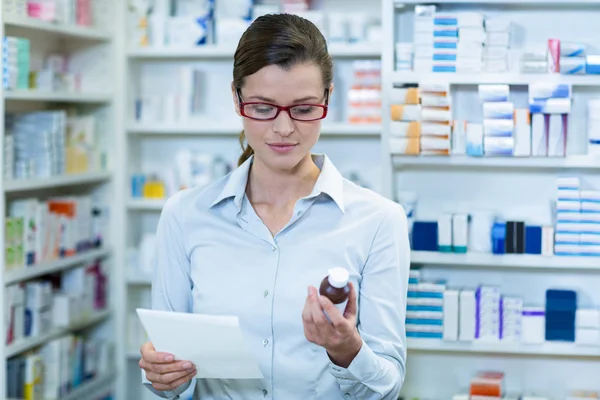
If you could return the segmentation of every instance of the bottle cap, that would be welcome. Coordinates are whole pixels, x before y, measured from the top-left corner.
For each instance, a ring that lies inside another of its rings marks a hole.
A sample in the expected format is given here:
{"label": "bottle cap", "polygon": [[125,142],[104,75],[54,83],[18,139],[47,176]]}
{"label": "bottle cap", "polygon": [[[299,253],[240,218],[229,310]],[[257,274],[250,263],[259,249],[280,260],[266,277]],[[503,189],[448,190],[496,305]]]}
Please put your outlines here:
{"label": "bottle cap", "polygon": [[349,272],[344,268],[340,267],[336,267],[328,270],[328,280],[331,285],[336,288],[341,288],[345,287],[348,283],[349,279]]}

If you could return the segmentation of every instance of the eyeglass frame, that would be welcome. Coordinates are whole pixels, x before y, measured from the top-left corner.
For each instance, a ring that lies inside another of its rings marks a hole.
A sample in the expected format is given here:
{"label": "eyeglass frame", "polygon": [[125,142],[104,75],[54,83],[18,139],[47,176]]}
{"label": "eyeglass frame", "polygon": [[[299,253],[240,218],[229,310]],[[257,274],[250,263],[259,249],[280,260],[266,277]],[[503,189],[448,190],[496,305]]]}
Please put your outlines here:
{"label": "eyeglass frame", "polygon": [[[275,104],[264,102],[243,102],[241,96],[241,89],[236,89],[236,93],[238,97],[239,108],[242,116],[256,121],[271,121],[276,119],[282,111],[287,112],[291,120],[302,122],[311,122],[320,120],[324,119],[328,114],[329,89],[325,89],[325,104],[307,104],[309,103],[296,104],[288,106],[280,106]],[[276,108],[277,112],[274,117],[266,119],[261,119],[248,116],[244,111],[244,106],[255,104],[259,104],[271,106]],[[290,109],[298,106],[313,106],[318,107],[323,109],[323,116],[319,118],[307,120],[302,120],[294,118],[291,114]]]}

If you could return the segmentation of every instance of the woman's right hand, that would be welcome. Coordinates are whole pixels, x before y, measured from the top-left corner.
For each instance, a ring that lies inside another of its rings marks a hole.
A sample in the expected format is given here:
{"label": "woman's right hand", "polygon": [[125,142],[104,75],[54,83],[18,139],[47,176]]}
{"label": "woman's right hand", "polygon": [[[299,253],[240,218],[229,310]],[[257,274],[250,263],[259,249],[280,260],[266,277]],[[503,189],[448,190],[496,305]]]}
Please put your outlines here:
{"label": "woman's right hand", "polygon": [[167,353],[157,352],[151,342],[147,342],[141,346],[140,350],[142,357],[139,362],[139,366],[146,372],[146,377],[152,384],[155,389],[161,391],[165,391],[172,390],[191,380],[196,375],[196,368],[190,361],[174,361],[173,355]]}

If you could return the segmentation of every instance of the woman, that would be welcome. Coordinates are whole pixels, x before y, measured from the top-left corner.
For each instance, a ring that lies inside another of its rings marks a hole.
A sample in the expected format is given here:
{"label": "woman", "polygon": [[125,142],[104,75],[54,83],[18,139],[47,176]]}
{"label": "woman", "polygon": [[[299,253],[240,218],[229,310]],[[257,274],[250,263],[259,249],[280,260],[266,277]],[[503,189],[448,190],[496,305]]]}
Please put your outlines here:
{"label": "woman", "polygon": [[[404,323],[410,253],[406,217],[401,206],[345,180],[326,156],[310,154],[317,141],[332,91],[333,68],[324,37],[312,23],[298,16],[279,14],[259,17],[242,36],[235,54],[232,93],[237,113],[243,117],[244,131],[240,139],[244,150],[236,170],[207,188],[185,190],[172,197],[165,206],[157,229],[158,252],[152,289],[153,309],[220,315],[237,315],[246,339],[265,378],[261,380],[231,380],[197,379],[195,392],[198,399],[396,399],[404,380],[406,351]],[[173,355],[157,352],[150,342],[142,345],[140,365],[156,394],[173,399],[189,387],[196,368],[187,361],[173,361]],[[327,298],[317,295],[316,287],[334,265],[350,270],[352,289],[348,304],[342,315]]]}

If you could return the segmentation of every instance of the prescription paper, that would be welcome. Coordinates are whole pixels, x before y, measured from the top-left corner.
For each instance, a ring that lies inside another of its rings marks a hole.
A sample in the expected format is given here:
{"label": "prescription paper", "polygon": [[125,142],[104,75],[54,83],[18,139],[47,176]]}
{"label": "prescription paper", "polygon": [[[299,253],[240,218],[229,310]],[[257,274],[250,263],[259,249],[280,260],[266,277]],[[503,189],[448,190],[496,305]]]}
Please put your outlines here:
{"label": "prescription paper", "polygon": [[200,314],[162,311],[143,309],[136,309],[137,313],[152,343],[157,351],[173,354],[176,360],[184,360],[192,362],[196,367],[196,378],[229,379],[262,379],[263,376],[252,354],[246,344],[239,326],[239,318],[234,316],[212,316]]}

